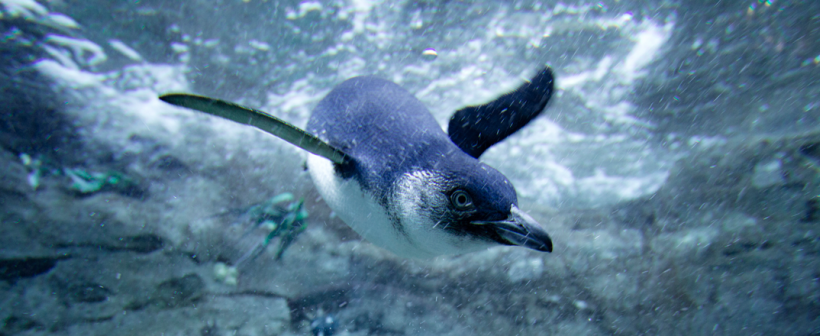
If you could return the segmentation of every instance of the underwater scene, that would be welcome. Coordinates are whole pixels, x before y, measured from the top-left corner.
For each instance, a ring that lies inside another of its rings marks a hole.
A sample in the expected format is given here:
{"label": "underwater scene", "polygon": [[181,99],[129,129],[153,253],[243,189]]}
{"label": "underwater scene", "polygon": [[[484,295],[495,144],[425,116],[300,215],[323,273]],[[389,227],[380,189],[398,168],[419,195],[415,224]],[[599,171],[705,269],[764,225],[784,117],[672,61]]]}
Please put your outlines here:
{"label": "underwater scene", "polygon": [[386,1],[382,0],[0,0],[0,335],[325,335],[820,335],[820,1],[812,0],[509,0]]}

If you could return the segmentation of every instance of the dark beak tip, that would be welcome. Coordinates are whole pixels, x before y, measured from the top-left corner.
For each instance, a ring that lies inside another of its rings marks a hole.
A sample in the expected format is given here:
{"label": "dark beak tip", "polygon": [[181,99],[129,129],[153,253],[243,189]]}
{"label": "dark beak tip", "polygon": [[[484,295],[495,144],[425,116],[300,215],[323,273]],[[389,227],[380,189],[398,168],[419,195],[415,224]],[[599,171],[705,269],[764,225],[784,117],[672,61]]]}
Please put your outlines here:
{"label": "dark beak tip", "polygon": [[531,240],[534,242],[540,243],[537,247],[533,246],[534,244],[527,246],[538,251],[543,252],[551,253],[553,250],[553,243],[551,238],[548,233],[547,233],[539,228],[537,229],[531,229],[529,230],[532,235]]}
{"label": "dark beak tip", "polygon": [[542,244],[536,248],[532,248],[540,252],[545,252],[549,253],[553,252],[553,244],[550,238],[547,236],[542,239]]}
{"label": "dark beak tip", "polygon": [[496,228],[497,232],[503,240],[503,244],[507,245],[512,245],[524,247],[535,251],[552,253],[553,249],[553,244],[551,239],[547,233],[541,230],[536,230],[532,228],[527,228],[521,227],[511,228],[507,226],[498,226]]}

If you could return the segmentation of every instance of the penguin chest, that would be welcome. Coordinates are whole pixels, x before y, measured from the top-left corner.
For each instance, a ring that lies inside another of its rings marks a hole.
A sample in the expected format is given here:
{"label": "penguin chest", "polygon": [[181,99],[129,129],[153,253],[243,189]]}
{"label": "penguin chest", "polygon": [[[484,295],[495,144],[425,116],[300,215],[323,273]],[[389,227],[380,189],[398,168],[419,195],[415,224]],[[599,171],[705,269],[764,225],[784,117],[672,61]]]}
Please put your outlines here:
{"label": "penguin chest", "polygon": [[430,257],[429,253],[418,248],[400,230],[396,228],[395,217],[391,218],[389,210],[384,207],[353,178],[343,179],[335,170],[332,162],[322,157],[310,154],[307,161],[310,175],[318,191],[325,201],[336,214],[342,220],[360,235],[370,242],[403,257],[421,258]]}

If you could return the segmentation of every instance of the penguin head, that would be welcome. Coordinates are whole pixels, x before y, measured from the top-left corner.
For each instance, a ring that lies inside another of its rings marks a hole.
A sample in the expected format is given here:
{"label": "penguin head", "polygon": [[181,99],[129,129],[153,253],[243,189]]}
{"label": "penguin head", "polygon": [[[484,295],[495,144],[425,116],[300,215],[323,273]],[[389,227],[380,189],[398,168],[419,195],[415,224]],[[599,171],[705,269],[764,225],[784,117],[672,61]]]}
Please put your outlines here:
{"label": "penguin head", "polygon": [[[426,168],[419,168],[407,173],[399,180],[394,197],[398,202],[403,218],[399,218],[403,228],[417,244],[435,246],[447,246],[451,249],[434,254],[462,253],[497,245],[516,245],[544,252],[552,252],[552,242],[545,230],[531,217],[519,210],[516,192],[511,182],[499,171],[471,157],[456,154],[447,160],[439,160]],[[446,240],[446,245],[435,239]]]}

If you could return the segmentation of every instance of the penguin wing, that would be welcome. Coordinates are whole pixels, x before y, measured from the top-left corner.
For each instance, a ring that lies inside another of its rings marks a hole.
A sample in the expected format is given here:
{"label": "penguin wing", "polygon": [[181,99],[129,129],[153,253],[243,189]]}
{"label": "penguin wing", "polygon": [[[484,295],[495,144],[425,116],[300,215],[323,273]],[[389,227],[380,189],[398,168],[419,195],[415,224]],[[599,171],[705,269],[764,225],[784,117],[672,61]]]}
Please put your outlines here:
{"label": "penguin wing", "polygon": [[178,106],[200,111],[208,114],[224,118],[242,124],[252,126],[282,139],[313,154],[321,156],[339,164],[345,163],[346,154],[340,150],[330,145],[313,135],[285,121],[264,112],[221,100],[190,94],[166,94],[158,98],[167,103]]}
{"label": "penguin wing", "polygon": [[472,157],[477,158],[490,147],[516,132],[541,113],[546,106],[553,92],[554,80],[552,71],[549,67],[545,67],[530,81],[522,85],[514,91],[506,94],[484,105],[466,107],[459,110],[451,117],[448,127],[448,133],[451,140],[461,149]]}

